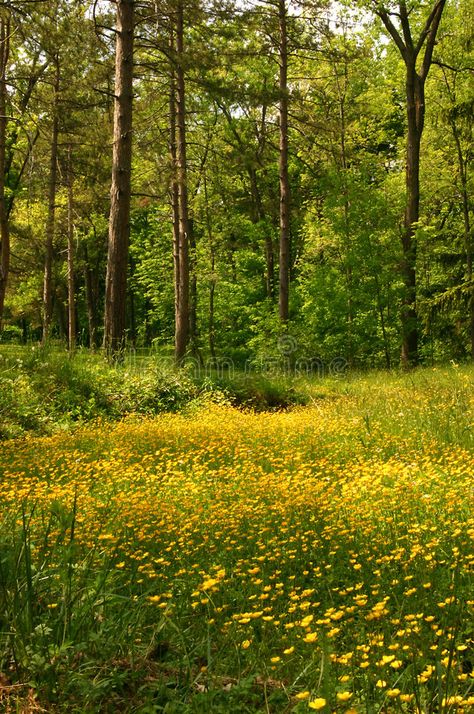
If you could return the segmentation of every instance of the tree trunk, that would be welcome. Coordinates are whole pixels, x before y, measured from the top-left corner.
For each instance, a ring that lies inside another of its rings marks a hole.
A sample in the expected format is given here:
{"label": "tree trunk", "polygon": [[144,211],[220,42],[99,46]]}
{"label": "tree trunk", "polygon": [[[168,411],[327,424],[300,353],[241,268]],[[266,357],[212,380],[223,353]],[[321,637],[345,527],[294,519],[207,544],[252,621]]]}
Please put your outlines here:
{"label": "tree trunk", "polygon": [[5,297],[8,279],[10,256],[10,239],[8,214],[5,191],[6,163],[7,99],[7,91],[6,76],[10,46],[10,24],[9,19],[2,19],[0,23],[0,333],[2,328]]}
{"label": "tree trunk", "polygon": [[265,234],[265,252],[266,272],[265,276],[266,290],[266,294],[269,299],[273,301],[275,296],[274,293],[275,272],[274,267],[274,254],[273,241],[271,233],[267,231]]}
{"label": "tree trunk", "polygon": [[402,326],[402,345],[401,356],[402,364],[406,367],[418,363],[418,325],[416,301],[416,267],[417,249],[415,232],[417,223],[419,219],[420,197],[420,187],[419,178],[421,138],[423,129],[425,109],[424,100],[424,83],[417,73],[414,62],[408,62],[406,68],[407,126],[408,124],[406,162],[406,204],[402,237],[402,274],[404,285],[404,294],[402,304],[401,320]]}
{"label": "tree trunk", "polygon": [[130,231],[131,174],[132,148],[133,69],[134,29],[134,0],[117,0],[115,84],[113,149],[111,195],[106,283],[104,338],[104,347],[109,359],[114,360],[121,359],[125,345],[126,329],[126,305],[128,254]]}
{"label": "tree trunk", "polygon": [[287,323],[289,316],[289,282],[290,252],[290,218],[289,207],[290,195],[288,169],[288,87],[287,83],[288,65],[287,30],[287,15],[286,0],[279,0],[279,27],[280,35],[279,60],[280,64],[279,75],[279,90],[280,94],[279,111],[279,175],[280,197],[280,239],[279,262],[279,315],[282,323]]}
{"label": "tree trunk", "polygon": [[470,349],[471,359],[474,360],[474,284],[473,261],[473,246],[469,210],[469,198],[467,188],[467,178],[465,174],[462,188],[463,200],[464,234],[465,240],[466,262],[466,274],[467,280],[470,286],[468,299],[469,309],[469,325]]}
{"label": "tree trunk", "polygon": [[347,291],[347,312],[346,316],[347,330],[347,355],[349,367],[352,368],[354,363],[354,342],[353,271],[351,260],[351,206],[347,173],[348,167],[346,144],[346,98],[348,79],[347,57],[345,57],[344,68],[344,81],[342,87],[339,78],[337,65],[333,66],[338,93],[339,109],[339,129],[340,151],[343,202],[345,249],[345,272]]}
{"label": "tree trunk", "polygon": [[53,281],[52,277],[53,267],[53,257],[55,226],[56,206],[57,176],[58,150],[59,122],[58,109],[60,73],[59,58],[57,54],[54,58],[55,69],[54,90],[53,121],[51,143],[48,208],[48,214],[46,226],[43,291],[43,321],[42,344],[46,344],[49,338],[53,311]]}
{"label": "tree trunk", "polygon": [[[440,22],[446,0],[438,0],[434,5],[416,42],[413,37],[410,26],[409,11],[404,0],[399,0],[397,12],[391,12],[374,0],[375,9],[400,52],[406,66],[406,94],[408,131],[407,138],[406,167],[406,204],[402,237],[402,260],[401,271],[404,284],[404,293],[401,312],[402,334],[401,362],[404,367],[415,365],[419,362],[419,345],[417,308],[416,301],[416,263],[417,257],[416,232],[416,224],[419,220],[420,195],[419,176],[421,140],[424,126],[425,108],[425,84],[432,62],[433,51]],[[392,23],[391,14],[396,14],[400,22],[401,31]],[[426,44],[419,72],[417,68],[417,59],[424,45]]]}
{"label": "tree trunk", "polygon": [[[169,105],[169,123],[170,121],[169,143],[171,171],[170,199],[172,212],[173,230],[173,244],[174,290],[174,305],[175,327],[178,323],[180,299],[180,270],[179,239],[180,235],[179,222],[179,192],[177,176],[176,116],[176,83],[174,67],[171,66],[170,94]],[[169,44],[173,44],[172,36]]]}
{"label": "tree trunk", "polygon": [[179,264],[179,303],[176,317],[175,334],[175,357],[177,364],[181,364],[184,360],[189,340],[190,329],[189,296],[189,229],[188,206],[186,136],[185,91],[185,79],[183,62],[184,56],[184,27],[183,4],[180,0],[177,9],[176,36],[177,66],[176,71],[176,116],[177,138],[177,166],[179,221],[178,260]]}
{"label": "tree trunk", "polygon": [[[390,345],[386,327],[382,298],[382,293],[378,274],[376,266],[373,276],[375,287],[377,312],[380,320],[384,347],[385,361],[387,369],[391,369]],[[368,237],[368,242],[369,254],[371,259],[371,263],[374,264],[374,253],[371,241],[370,234]],[[389,310],[387,305],[387,320],[389,320]]]}
{"label": "tree trunk", "polygon": [[67,254],[67,269],[68,297],[68,345],[70,354],[74,354],[76,343],[76,309],[75,298],[74,237],[73,202],[73,184],[72,161],[71,146],[68,150],[68,211]]}

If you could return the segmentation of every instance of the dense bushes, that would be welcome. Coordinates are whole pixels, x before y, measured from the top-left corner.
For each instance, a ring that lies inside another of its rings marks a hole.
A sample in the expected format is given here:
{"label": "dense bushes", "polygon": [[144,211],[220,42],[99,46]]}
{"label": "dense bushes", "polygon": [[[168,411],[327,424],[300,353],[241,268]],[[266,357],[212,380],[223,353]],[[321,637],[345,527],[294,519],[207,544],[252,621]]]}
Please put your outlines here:
{"label": "dense bushes", "polygon": [[64,428],[75,422],[81,422],[100,417],[117,419],[131,413],[151,415],[159,412],[180,410],[207,401],[228,402],[240,407],[259,410],[287,408],[293,405],[306,403],[307,397],[304,390],[294,384],[289,378],[242,374],[234,377],[195,373],[185,369],[178,371],[164,360],[156,360],[151,355],[139,364],[126,361],[123,366],[111,367],[105,363],[101,355],[83,351],[70,360],[63,350],[34,347],[25,348],[9,345],[0,350],[0,438],[18,437],[28,432],[48,433],[55,428]]}

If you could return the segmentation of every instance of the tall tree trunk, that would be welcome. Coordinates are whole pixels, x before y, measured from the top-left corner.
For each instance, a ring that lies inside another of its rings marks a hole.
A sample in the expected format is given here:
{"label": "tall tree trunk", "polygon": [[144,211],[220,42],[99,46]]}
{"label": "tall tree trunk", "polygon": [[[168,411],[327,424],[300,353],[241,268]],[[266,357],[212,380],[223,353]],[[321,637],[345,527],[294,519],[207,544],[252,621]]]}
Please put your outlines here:
{"label": "tall tree trunk", "polygon": [[416,72],[415,61],[407,61],[406,72],[407,124],[408,128],[407,137],[406,164],[406,204],[402,237],[402,275],[404,283],[404,292],[401,317],[402,329],[402,346],[401,357],[404,367],[418,363],[418,322],[416,304],[416,270],[417,248],[415,231],[416,225],[419,220],[420,200],[420,188],[419,177],[421,140],[424,122],[425,107],[424,98],[424,83]]}
{"label": "tall tree trunk", "polygon": [[344,56],[344,77],[342,87],[339,77],[337,65],[333,66],[338,93],[339,107],[339,124],[340,158],[342,182],[344,224],[345,250],[345,272],[347,292],[347,311],[346,315],[347,329],[347,354],[349,367],[352,368],[354,361],[354,323],[353,274],[351,250],[351,205],[348,181],[348,165],[346,145],[346,99],[348,79],[348,59]]}
{"label": "tall tree trunk", "polygon": [[[406,165],[406,204],[402,237],[402,260],[401,271],[404,284],[404,294],[401,313],[402,333],[401,359],[403,366],[407,367],[418,364],[419,358],[419,340],[416,295],[417,290],[416,275],[417,247],[416,242],[416,224],[419,220],[420,198],[419,170],[420,164],[420,149],[425,117],[425,84],[432,62],[433,51],[440,22],[446,0],[437,0],[431,10],[417,41],[413,38],[410,26],[409,11],[404,0],[399,0],[397,12],[390,11],[377,0],[373,0],[376,12],[381,19],[397,47],[404,61],[406,70],[406,104],[408,131],[407,136]],[[396,14],[400,22],[400,30],[392,23],[391,14]],[[417,71],[417,60],[424,45],[425,47],[420,69]]]}
{"label": "tall tree trunk", "polygon": [[128,298],[130,314],[129,320],[130,330],[129,338],[132,346],[135,350],[137,342],[137,334],[136,311],[136,303],[135,292],[129,284],[128,289]]}
{"label": "tall tree trunk", "polygon": [[280,33],[279,44],[279,91],[280,95],[279,108],[279,175],[280,197],[280,239],[279,262],[279,315],[282,323],[287,323],[289,317],[290,241],[290,194],[288,170],[288,86],[287,82],[288,68],[287,16],[286,0],[279,0],[278,8],[279,12],[279,29]]}
{"label": "tall tree trunk", "polygon": [[76,314],[75,291],[75,260],[74,241],[73,192],[73,183],[72,156],[71,147],[68,148],[68,165],[67,169],[68,179],[68,220],[67,243],[67,269],[68,297],[68,345],[70,354],[74,354],[76,343]]}
{"label": "tall tree trunk", "polygon": [[274,263],[275,261],[274,256],[273,239],[271,233],[267,230],[265,234],[265,253],[266,271],[265,276],[266,294],[269,299],[273,301],[275,296],[274,293],[275,274]]}
{"label": "tall tree trunk", "polygon": [[188,204],[187,169],[186,138],[185,89],[184,58],[184,20],[183,3],[181,0],[177,5],[176,39],[177,64],[176,71],[176,116],[177,138],[177,168],[179,211],[179,236],[178,251],[179,273],[179,300],[175,330],[175,357],[177,364],[181,364],[184,360],[189,340],[190,329],[189,292],[189,227]]}
{"label": "tall tree trunk", "polygon": [[106,285],[104,337],[104,347],[109,359],[114,360],[121,359],[125,345],[126,329],[126,303],[128,256],[130,229],[131,175],[132,147],[133,71],[134,29],[134,0],[117,0],[114,120],[112,174]]}
{"label": "tall tree trunk", "polygon": [[469,198],[467,186],[467,177],[465,172],[462,185],[463,206],[464,232],[466,258],[466,274],[467,280],[470,286],[468,299],[469,307],[469,323],[470,349],[471,359],[474,360],[474,283],[473,260],[473,248],[472,231],[469,210]]}
{"label": "tall tree trunk", "polygon": [[44,346],[49,339],[52,320],[53,306],[53,281],[52,277],[53,267],[53,257],[55,226],[58,158],[59,114],[59,100],[60,66],[59,56],[55,54],[54,61],[55,67],[54,90],[53,119],[51,141],[49,184],[48,207],[48,213],[46,226],[43,291],[43,320],[42,343]]}
{"label": "tall tree trunk", "polygon": [[6,77],[10,46],[10,22],[8,18],[0,20],[0,333],[2,328],[5,297],[8,279],[10,256],[10,239],[8,215],[5,192],[6,166],[7,98],[7,90]]}
{"label": "tall tree trunk", "polygon": [[[169,110],[169,143],[171,170],[170,199],[172,212],[173,232],[173,245],[174,291],[174,307],[175,327],[178,323],[180,300],[180,259],[179,244],[180,240],[179,209],[179,193],[177,173],[176,116],[177,112],[176,107],[176,79],[174,66],[172,65],[170,71],[170,87]],[[171,36],[170,44],[173,46],[173,37]]]}
{"label": "tall tree trunk", "polygon": [[[382,294],[377,267],[376,267],[372,277],[373,277],[375,286],[376,304],[378,316],[380,320],[384,347],[385,361],[387,369],[391,369],[390,345],[389,338],[386,327],[386,320],[384,314],[384,310],[382,298]],[[370,236],[370,234],[367,239],[371,265],[376,265],[380,262],[375,263],[375,259],[374,252]],[[387,305],[387,322],[389,319],[389,305]]]}

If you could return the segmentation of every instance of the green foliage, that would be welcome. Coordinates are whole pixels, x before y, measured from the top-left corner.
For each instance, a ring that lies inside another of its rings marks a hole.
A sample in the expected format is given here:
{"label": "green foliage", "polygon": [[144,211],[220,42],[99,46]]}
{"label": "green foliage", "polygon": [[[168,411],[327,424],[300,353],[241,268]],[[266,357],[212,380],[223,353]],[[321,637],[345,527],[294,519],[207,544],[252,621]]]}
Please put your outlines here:
{"label": "green foliage", "polygon": [[[289,17],[289,159],[291,242],[290,324],[286,328],[296,343],[290,362],[343,359],[356,367],[395,366],[399,361],[403,293],[401,240],[405,195],[406,116],[403,60],[374,13],[374,2],[312,5]],[[277,23],[276,4],[216,5],[194,2],[184,12],[187,158],[187,188],[192,231],[191,274],[196,322],[191,358],[232,363],[237,366],[286,363],[279,348],[278,299],[279,216]],[[48,208],[47,186],[53,106],[51,58],[57,50],[61,55],[59,176],[55,206],[53,338],[67,340],[67,164],[72,155],[77,344],[99,347],[103,320],[111,157],[113,52],[112,36],[98,38],[91,16],[66,0],[47,0],[39,10],[33,5],[22,14],[13,9],[10,72],[15,77],[8,94],[7,192],[11,210],[12,266],[6,302],[4,340],[37,339],[41,330],[44,242]],[[421,213],[417,236],[417,298],[421,358],[426,363],[466,358],[471,350],[472,260],[472,51],[471,8],[468,0],[446,5],[433,65],[426,86],[426,113],[421,166]],[[172,228],[169,105],[170,75],[168,38],[170,5],[164,4],[157,17],[140,15],[141,39],[136,51],[132,200],[126,336],[132,348],[170,347],[174,335],[175,305]],[[428,3],[415,3],[409,18],[417,35],[428,11]],[[83,388],[76,383],[63,393],[61,409],[74,413],[76,398]],[[90,413],[113,410],[104,395],[91,395]],[[108,8],[96,7],[98,25],[106,27],[113,22]],[[145,384],[144,410],[159,400]],[[31,89],[30,101],[19,122],[18,109]]]}
{"label": "green foliage", "polygon": [[21,328],[17,325],[8,325],[2,330],[0,338],[1,342],[6,343],[10,343],[19,344],[23,341],[23,336]]}

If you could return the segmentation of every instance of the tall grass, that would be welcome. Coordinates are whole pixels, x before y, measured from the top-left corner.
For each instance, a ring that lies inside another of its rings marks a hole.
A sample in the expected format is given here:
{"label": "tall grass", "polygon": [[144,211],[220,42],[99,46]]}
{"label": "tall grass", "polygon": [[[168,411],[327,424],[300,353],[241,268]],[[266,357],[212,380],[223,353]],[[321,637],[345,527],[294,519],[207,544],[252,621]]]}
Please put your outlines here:
{"label": "tall grass", "polygon": [[313,399],[311,405],[283,412],[257,413],[211,403],[177,414],[130,416],[120,422],[97,421],[68,433],[3,443],[0,455],[0,700],[6,711],[97,712],[296,712],[377,712],[468,713],[474,706],[473,598],[472,421],[474,394],[471,368],[453,368],[405,374],[373,374],[292,384]]}

